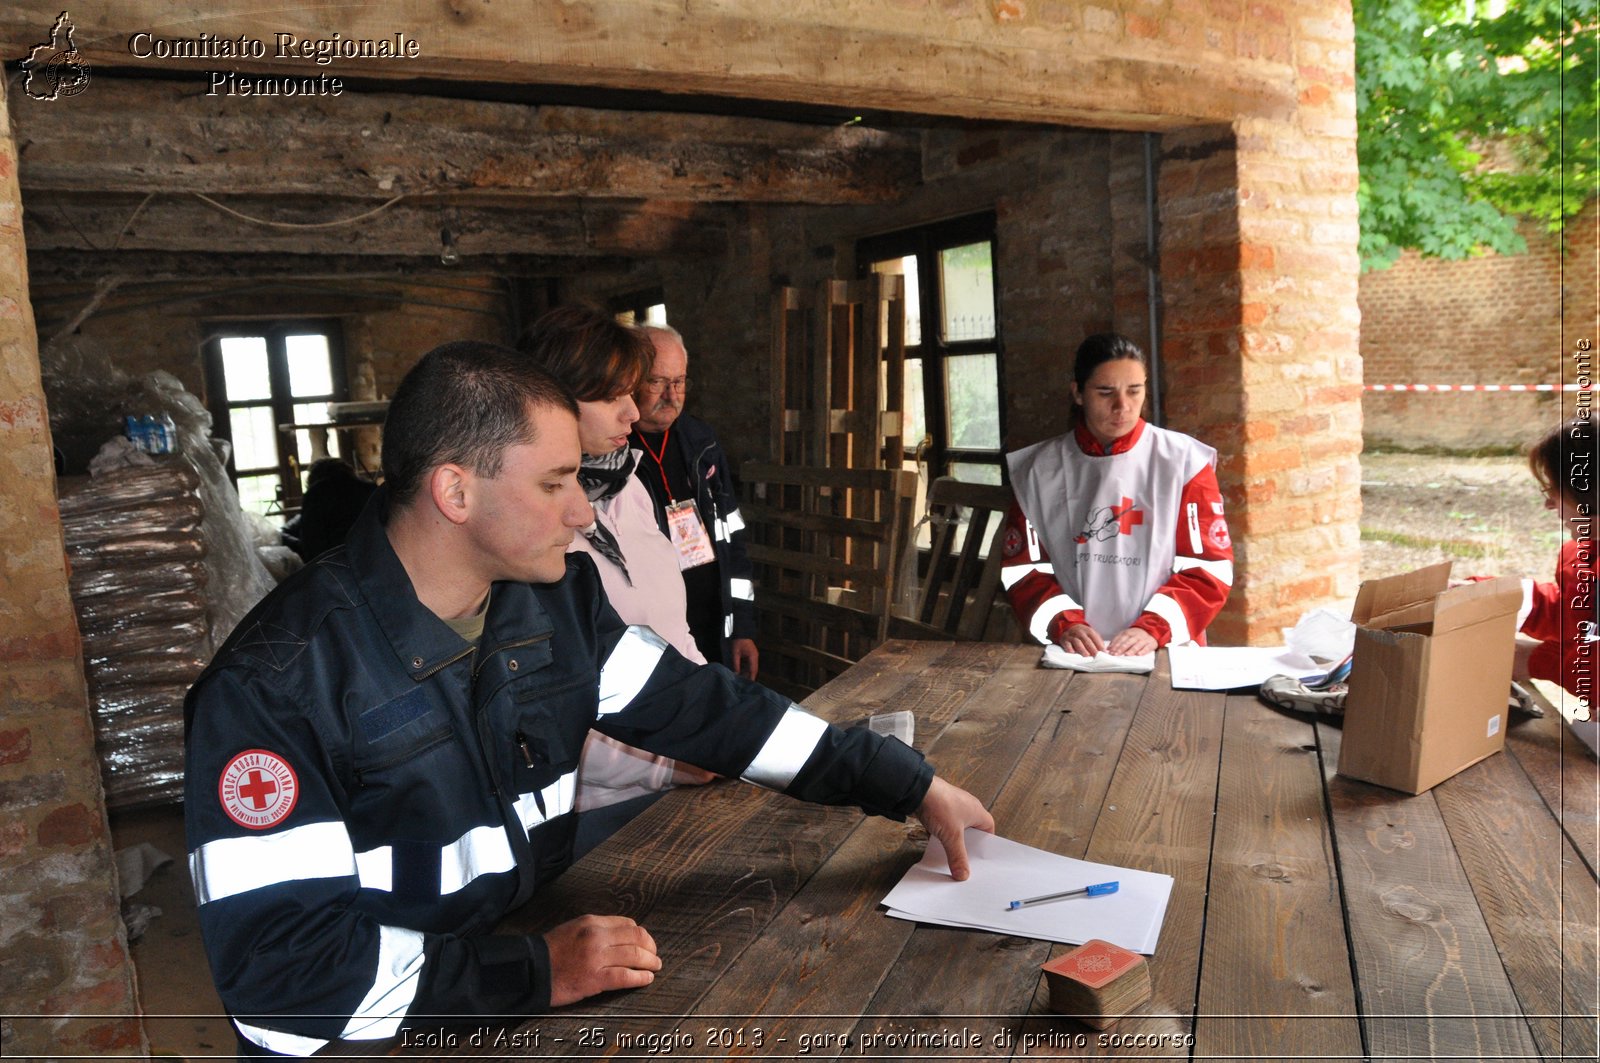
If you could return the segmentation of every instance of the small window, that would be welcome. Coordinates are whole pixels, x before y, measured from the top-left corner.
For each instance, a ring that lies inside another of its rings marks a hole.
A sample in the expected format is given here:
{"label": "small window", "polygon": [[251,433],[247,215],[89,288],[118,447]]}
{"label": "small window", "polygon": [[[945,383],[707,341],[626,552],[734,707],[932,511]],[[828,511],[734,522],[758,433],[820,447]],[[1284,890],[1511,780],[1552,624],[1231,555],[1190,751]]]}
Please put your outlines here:
{"label": "small window", "polygon": [[984,214],[860,241],[856,251],[862,271],[903,276],[905,289],[905,320],[904,461],[913,463],[919,449],[932,477],[951,475],[972,482],[1001,484],[1004,396],[1001,337],[996,309],[994,261],[994,215]]}
{"label": "small window", "polygon": [[328,404],[347,397],[337,321],[284,321],[231,323],[218,326],[207,343],[205,352],[208,401],[217,435],[233,444],[229,470],[238,490],[242,508],[279,521],[297,508],[303,489],[303,470],[319,457],[343,457],[340,435],[333,430]]}
{"label": "small window", "polygon": [[667,325],[667,310],[662,289],[656,288],[618,297],[611,300],[611,309],[617,321],[625,325]]}

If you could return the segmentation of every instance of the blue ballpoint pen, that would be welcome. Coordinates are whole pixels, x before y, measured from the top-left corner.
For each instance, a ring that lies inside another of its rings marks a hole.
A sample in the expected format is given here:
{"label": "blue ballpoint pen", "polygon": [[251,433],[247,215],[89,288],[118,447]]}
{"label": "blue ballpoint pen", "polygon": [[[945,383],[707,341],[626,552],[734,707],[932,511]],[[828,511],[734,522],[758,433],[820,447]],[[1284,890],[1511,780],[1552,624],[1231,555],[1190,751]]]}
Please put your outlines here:
{"label": "blue ballpoint pen", "polygon": [[1015,910],[1034,905],[1077,896],[1085,896],[1090,897],[1107,895],[1117,892],[1119,887],[1118,880],[1090,885],[1059,893],[1018,900],[1013,900],[1008,903],[1007,910]]}

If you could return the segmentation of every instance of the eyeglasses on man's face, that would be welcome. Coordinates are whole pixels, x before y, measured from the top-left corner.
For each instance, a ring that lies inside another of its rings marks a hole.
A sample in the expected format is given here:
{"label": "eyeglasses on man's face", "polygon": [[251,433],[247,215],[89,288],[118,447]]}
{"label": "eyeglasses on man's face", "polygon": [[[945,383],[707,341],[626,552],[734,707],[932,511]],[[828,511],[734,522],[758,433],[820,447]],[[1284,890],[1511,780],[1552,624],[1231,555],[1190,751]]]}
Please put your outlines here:
{"label": "eyeglasses on man's face", "polygon": [[671,378],[652,376],[645,379],[646,389],[652,392],[664,392],[670,390],[676,390],[680,392],[687,392],[690,381],[687,375]]}

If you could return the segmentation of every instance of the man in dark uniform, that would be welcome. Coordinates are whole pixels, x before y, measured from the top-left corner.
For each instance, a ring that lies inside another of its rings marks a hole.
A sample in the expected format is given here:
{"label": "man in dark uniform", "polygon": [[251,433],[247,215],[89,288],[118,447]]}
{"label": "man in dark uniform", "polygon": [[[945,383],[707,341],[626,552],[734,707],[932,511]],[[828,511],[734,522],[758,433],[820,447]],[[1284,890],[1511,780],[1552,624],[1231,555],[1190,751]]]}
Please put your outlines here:
{"label": "man in dark uniform", "polygon": [[744,524],[739,512],[736,483],[729,460],[709,425],[683,411],[689,381],[686,349],[681,334],[666,325],[643,326],[655,348],[654,363],[634,396],[640,413],[629,442],[645,453],[634,469],[654,498],[660,528],[678,547],[687,596],[689,629],[706,660],[721,663],[742,676],[755,679],[759,668],[752,566],[746,551]]}
{"label": "man in dark uniform", "polygon": [[210,969],[246,1054],[310,1055],[335,1041],[394,1038],[410,1016],[521,1016],[652,981],[662,965],[649,932],[626,917],[582,916],[540,935],[493,934],[496,923],[571,864],[578,754],[591,727],[631,744],[804,799],[849,803],[889,816],[916,815],[949,851],[953,876],[967,876],[962,829],[994,827],[976,798],[945,782],[910,748],[859,729],[841,731],[718,665],[692,666],[647,628],[624,625],[607,603],[592,559],[565,549],[592,514],[576,475],[580,458],[575,401],[524,356],[486,343],[451,343],[428,353],[396,389],[385,429],[385,479],[342,546],[328,552],[285,581],[243,620],[189,694],[186,811],[190,867]]}

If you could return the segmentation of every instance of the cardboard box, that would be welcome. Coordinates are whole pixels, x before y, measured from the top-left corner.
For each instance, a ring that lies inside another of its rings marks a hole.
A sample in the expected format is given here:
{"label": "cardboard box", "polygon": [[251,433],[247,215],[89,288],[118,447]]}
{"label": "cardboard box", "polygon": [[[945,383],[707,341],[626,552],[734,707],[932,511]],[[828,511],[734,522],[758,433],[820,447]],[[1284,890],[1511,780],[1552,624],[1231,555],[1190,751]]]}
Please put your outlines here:
{"label": "cardboard box", "polygon": [[1416,795],[1503,748],[1517,615],[1522,599],[1520,580],[1504,577],[1447,589],[1451,564],[1447,562],[1405,574],[1361,584],[1351,618],[1358,625],[1337,771],[1343,775]]}

